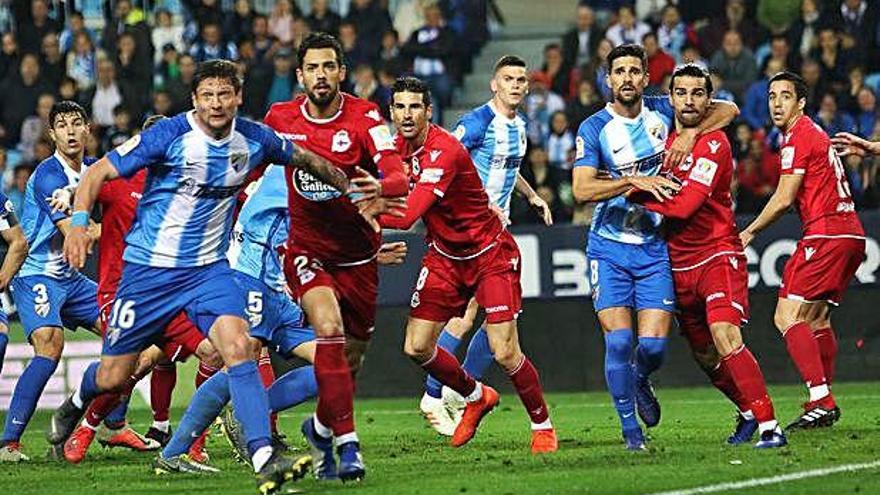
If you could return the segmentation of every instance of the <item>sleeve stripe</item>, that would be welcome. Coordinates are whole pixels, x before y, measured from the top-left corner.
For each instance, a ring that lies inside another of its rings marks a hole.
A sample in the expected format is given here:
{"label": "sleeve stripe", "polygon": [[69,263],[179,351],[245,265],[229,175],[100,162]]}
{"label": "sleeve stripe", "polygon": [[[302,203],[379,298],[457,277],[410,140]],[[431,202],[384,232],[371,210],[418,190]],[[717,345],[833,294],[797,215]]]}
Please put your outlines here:
{"label": "sleeve stripe", "polygon": [[439,189],[438,188],[434,188],[433,191],[438,197],[443,198],[445,195],[445,193]]}
{"label": "sleeve stripe", "polygon": [[378,164],[382,157],[382,156],[381,152],[378,152],[372,156],[374,163]]}

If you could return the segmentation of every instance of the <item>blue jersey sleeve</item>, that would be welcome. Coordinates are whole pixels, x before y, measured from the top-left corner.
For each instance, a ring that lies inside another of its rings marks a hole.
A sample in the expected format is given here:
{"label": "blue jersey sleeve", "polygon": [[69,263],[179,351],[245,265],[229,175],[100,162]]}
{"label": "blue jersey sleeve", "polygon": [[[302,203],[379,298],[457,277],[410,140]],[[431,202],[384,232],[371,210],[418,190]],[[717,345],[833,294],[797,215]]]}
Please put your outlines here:
{"label": "blue jersey sleeve", "polygon": [[672,121],[674,121],[674,111],[668,97],[656,95],[657,96],[643,96],[643,102],[647,107],[649,109],[660,113]]}
{"label": "blue jersey sleeve", "polygon": [[108,159],[123,177],[130,178],[140,170],[156,163],[164,160],[169,146],[179,133],[175,131],[178,126],[173,123],[173,119],[164,119],[139,134],[134,136],[107,154]]}
{"label": "blue jersey sleeve", "polygon": [[60,211],[53,212],[51,207],[46,199],[51,197],[56,190],[63,189],[69,186],[68,178],[60,168],[55,168],[43,166],[37,168],[31,180],[33,180],[33,186],[34,201],[38,206],[53,222],[57,222],[68,217],[68,215]]}
{"label": "blue jersey sleeve", "polygon": [[601,158],[600,127],[595,119],[587,118],[579,127],[575,142],[575,167],[586,166],[595,168],[599,168],[601,164]]}
{"label": "blue jersey sleeve", "polygon": [[469,152],[482,144],[484,137],[486,128],[486,124],[479,119],[475,112],[470,112],[462,117],[453,129],[453,134],[465,147]]}
{"label": "blue jersey sleeve", "polygon": [[[293,143],[289,140],[280,136],[270,128],[262,124],[258,124],[260,139],[266,161],[271,163],[285,166],[291,163],[295,150]],[[253,164],[255,166],[260,164]]]}

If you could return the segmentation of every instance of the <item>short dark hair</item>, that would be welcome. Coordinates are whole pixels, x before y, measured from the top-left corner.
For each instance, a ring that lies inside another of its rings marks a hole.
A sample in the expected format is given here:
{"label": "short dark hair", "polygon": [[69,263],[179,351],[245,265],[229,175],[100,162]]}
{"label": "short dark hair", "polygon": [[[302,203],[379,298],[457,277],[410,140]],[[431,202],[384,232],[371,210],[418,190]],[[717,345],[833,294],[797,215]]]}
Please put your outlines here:
{"label": "short dark hair", "polygon": [[241,90],[242,84],[236,64],[227,60],[215,59],[200,63],[195,72],[192,83],[191,92],[195,94],[201,82],[207,79],[213,78],[224,79],[231,83],[236,93]]}
{"label": "short dark hair", "polygon": [[802,77],[794,72],[786,71],[782,71],[771,77],[769,81],[770,84],[777,81],[786,81],[790,82],[794,85],[796,98],[799,100],[804,99],[806,100],[808,92],[806,83]]}
{"label": "short dark hair", "polygon": [[337,62],[341,65],[343,64],[343,50],[341,45],[337,38],[325,32],[316,32],[308,35],[302,42],[297,52],[297,66],[302,67],[304,59],[309,49],[332,49],[335,54]]}
{"label": "short dark hair", "polygon": [[703,78],[706,91],[710,95],[714,92],[714,87],[709,73],[698,65],[692,63],[688,63],[677,67],[671,76],[669,84],[669,91],[672,92],[675,83],[676,77],[686,77]]}
{"label": "short dark hair", "polygon": [[166,116],[160,114],[156,114],[147,118],[144,122],[142,126],[141,131],[146,130],[151,127],[158,122],[167,118]]}
{"label": "short dark hair", "polygon": [[129,109],[129,108],[122,104],[117,104],[117,105],[113,107],[112,112],[113,116],[119,115],[124,113],[129,115],[129,117],[131,117],[131,113]]}
{"label": "short dark hair", "polygon": [[504,55],[495,63],[493,73],[497,73],[501,69],[505,67],[518,67],[527,68],[527,64],[524,59],[518,56],[514,55]]}
{"label": "short dark hair", "polygon": [[647,56],[643,47],[635,44],[622,44],[612,49],[609,53],[606,59],[609,72],[613,66],[613,63],[616,59],[626,57],[634,57],[640,59],[643,70],[647,70]]}
{"label": "short dark hair", "polygon": [[415,77],[408,76],[397,78],[391,88],[391,100],[393,105],[395,94],[403,92],[408,92],[417,93],[422,95],[422,100],[426,107],[431,105],[431,95],[429,86],[421,80]]}
{"label": "short dark hair", "polygon": [[81,105],[71,100],[65,100],[54,103],[50,111],[49,118],[49,126],[50,128],[54,127],[54,124],[57,117],[64,114],[75,114],[82,118],[86,122],[88,122],[88,115]]}

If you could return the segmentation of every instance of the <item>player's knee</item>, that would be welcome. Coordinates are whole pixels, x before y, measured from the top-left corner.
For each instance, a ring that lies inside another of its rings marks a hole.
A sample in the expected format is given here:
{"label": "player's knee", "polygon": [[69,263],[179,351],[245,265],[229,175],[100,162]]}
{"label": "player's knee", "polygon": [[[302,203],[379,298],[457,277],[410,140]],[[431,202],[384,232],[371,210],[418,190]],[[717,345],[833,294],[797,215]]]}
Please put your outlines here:
{"label": "player's knee", "polygon": [[463,317],[450,319],[445,328],[448,333],[457,338],[461,338],[473,327],[473,318],[468,318],[468,314]]}
{"label": "player's knee", "polygon": [[221,368],[223,365],[223,361],[220,355],[209,339],[204,339],[198,346],[196,350],[196,355],[199,359],[201,361],[214,368]]}
{"label": "player's knee", "polygon": [[496,362],[506,370],[511,370],[517,366],[523,357],[520,348],[514,343],[506,342],[493,348],[493,354]]}
{"label": "player's knee", "polygon": [[619,339],[606,339],[605,344],[606,356],[611,356],[620,358],[624,360],[628,360],[632,352],[632,345],[629,340]]}
{"label": "player's knee", "polygon": [[121,368],[117,367],[100,366],[97,371],[96,380],[99,390],[106,392],[122,392],[128,375]]}
{"label": "player's knee", "polygon": [[407,338],[404,344],[404,352],[407,356],[418,364],[422,364],[429,360],[433,355],[437,344],[427,339],[417,339]]}
{"label": "player's knee", "polygon": [[774,323],[777,329],[781,332],[785,330],[795,322],[795,314],[786,310],[781,308],[777,308],[774,314]]}
{"label": "player's knee", "polygon": [[316,335],[320,337],[327,337],[339,335],[343,335],[344,329],[341,319],[330,317],[326,318],[321,318],[314,322],[313,327]]}

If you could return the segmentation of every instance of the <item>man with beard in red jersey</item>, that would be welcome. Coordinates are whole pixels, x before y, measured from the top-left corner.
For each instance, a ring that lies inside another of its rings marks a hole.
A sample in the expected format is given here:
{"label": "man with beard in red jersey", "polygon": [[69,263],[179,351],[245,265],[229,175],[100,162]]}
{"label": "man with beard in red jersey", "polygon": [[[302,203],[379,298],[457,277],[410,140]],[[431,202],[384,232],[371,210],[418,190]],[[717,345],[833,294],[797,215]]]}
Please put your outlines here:
{"label": "man with beard in red jersey", "polygon": [[[377,256],[382,236],[359,212],[356,198],[348,198],[302,169],[287,170],[291,229],[285,260],[285,276],[316,333],[317,341],[314,365],[319,397],[315,415],[303,423],[302,430],[311,447],[316,475],[319,479],[359,480],[365,476],[353,415],[354,374],[357,370],[374,326],[378,283]],[[384,197],[401,197],[407,194],[407,181],[402,162],[378,107],[372,103],[341,92],[338,88],[346,75],[341,45],[333,36],[315,32],[303,41],[298,52],[297,77],[306,94],[292,101],[274,104],[264,119],[265,123],[295,144],[328,160],[347,174],[354,185],[369,189]],[[338,469],[333,449],[334,441],[339,455]]]}

